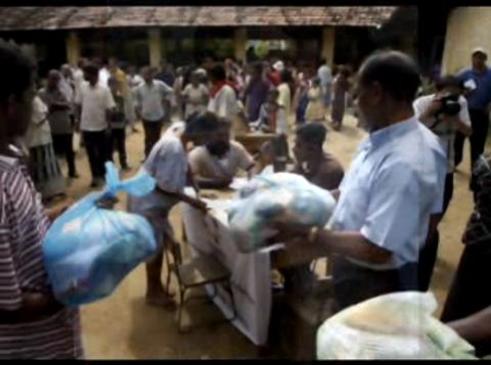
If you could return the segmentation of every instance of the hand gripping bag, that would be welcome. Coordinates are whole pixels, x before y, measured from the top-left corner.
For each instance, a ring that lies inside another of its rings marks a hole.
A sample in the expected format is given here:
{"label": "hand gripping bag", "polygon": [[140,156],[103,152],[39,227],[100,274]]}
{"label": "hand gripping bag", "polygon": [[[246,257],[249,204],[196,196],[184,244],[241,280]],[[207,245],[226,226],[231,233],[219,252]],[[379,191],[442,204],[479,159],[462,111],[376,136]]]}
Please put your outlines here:
{"label": "hand gripping bag", "polygon": [[330,192],[312,184],[300,175],[282,172],[273,174],[261,174],[252,179],[239,191],[239,198],[232,203],[228,214],[230,229],[240,252],[251,252],[267,245],[267,240],[277,232],[270,226],[278,222],[304,225],[308,227],[318,226],[323,228],[327,223],[334,209],[336,203]]}
{"label": "hand gripping bag", "polygon": [[154,254],[157,248],[153,230],[151,226],[144,217],[126,212],[109,210],[97,206],[97,201],[102,197],[115,196],[117,192],[125,192],[137,196],[142,196],[152,191],[155,186],[155,180],[143,170],[131,179],[120,181],[117,170],[111,162],[106,162],[106,187],[104,191],[88,194],[55,220],[49,229],[43,243],[44,262],[55,297],[66,306],[76,306],[89,303],[110,295],[125,276],[139,264]]}
{"label": "hand gripping bag", "polygon": [[432,316],[437,307],[437,303],[433,294],[407,291],[379,296],[347,308],[325,321],[317,331],[317,359],[322,360],[334,360],[357,359],[369,360],[382,359],[475,359],[473,347],[457,335],[457,333]]}

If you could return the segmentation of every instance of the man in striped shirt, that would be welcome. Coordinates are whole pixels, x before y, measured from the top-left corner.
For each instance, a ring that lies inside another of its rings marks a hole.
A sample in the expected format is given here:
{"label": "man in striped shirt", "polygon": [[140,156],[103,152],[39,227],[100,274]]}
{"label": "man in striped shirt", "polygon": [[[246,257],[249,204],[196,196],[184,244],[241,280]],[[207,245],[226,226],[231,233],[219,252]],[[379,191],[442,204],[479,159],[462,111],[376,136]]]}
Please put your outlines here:
{"label": "man in striped shirt", "polygon": [[60,359],[81,358],[83,354],[80,337],[79,310],[66,308],[53,297],[43,262],[42,241],[52,219],[61,213],[62,209],[47,211],[42,205],[41,200],[28,174],[20,148],[15,143],[25,134],[31,116],[34,93],[32,70],[33,66],[17,47],[0,41],[0,78],[2,82],[0,89],[0,359]]}

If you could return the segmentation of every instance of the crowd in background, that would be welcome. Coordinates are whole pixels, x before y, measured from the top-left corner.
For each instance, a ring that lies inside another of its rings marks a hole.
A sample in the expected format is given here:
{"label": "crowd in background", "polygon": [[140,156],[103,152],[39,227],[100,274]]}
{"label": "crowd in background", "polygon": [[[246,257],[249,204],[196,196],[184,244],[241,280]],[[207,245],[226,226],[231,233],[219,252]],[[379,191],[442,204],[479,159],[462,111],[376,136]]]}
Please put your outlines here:
{"label": "crowd in background", "polygon": [[[36,113],[25,143],[32,152],[35,182],[46,199],[63,192],[64,187],[59,166],[54,156],[64,156],[67,162],[69,179],[78,177],[75,161],[74,145],[79,143],[85,146],[89,159],[92,176],[91,188],[102,184],[103,170],[103,161],[113,158],[114,151],[118,154],[120,165],[123,170],[129,169],[125,138],[127,132],[139,132],[135,124],[141,121],[144,129],[144,151],[146,157],[159,138],[163,126],[174,117],[184,121],[193,114],[209,110],[231,122],[232,135],[254,131],[288,136],[292,125],[300,125],[306,122],[331,122],[334,129],[340,130],[350,89],[351,68],[340,65],[332,70],[324,60],[320,60],[318,69],[310,67],[297,68],[280,60],[258,61],[244,65],[229,58],[222,62],[217,62],[211,58],[206,58],[198,65],[186,65],[175,68],[171,63],[164,62],[157,68],[146,66],[141,69],[112,57],[106,60],[97,57],[90,59],[81,58],[76,66],[65,64],[59,70],[53,69],[39,81],[40,87],[35,103]],[[74,142],[75,132],[80,132],[81,140]],[[88,88],[87,84],[93,84],[93,88]]]}

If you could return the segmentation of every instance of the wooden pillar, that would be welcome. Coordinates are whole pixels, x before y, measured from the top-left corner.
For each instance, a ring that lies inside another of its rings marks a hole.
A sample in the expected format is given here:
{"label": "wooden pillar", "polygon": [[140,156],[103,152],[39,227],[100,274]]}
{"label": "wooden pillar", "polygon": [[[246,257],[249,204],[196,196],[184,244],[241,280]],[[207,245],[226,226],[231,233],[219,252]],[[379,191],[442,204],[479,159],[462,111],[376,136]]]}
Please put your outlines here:
{"label": "wooden pillar", "polygon": [[150,66],[155,67],[160,67],[162,55],[161,42],[161,34],[160,29],[150,29],[148,32],[149,40],[148,38],[149,48],[149,54]]}
{"label": "wooden pillar", "polygon": [[76,66],[80,58],[80,43],[78,35],[76,32],[72,31],[67,35],[66,42],[66,55],[67,61],[70,65],[75,66]]}
{"label": "wooden pillar", "polygon": [[322,31],[322,39],[321,58],[325,59],[327,64],[332,68],[334,60],[335,38],[335,31],[334,27],[325,27]]}
{"label": "wooden pillar", "polygon": [[234,34],[234,56],[237,61],[241,61],[245,62],[246,58],[247,32],[245,28],[242,27],[240,28],[235,29]]}

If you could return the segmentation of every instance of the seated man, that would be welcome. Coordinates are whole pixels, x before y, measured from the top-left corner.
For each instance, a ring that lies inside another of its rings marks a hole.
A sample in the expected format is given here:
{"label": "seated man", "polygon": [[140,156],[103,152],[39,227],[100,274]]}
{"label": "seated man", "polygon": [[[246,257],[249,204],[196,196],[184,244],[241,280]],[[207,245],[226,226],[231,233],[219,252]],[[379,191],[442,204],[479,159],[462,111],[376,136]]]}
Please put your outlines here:
{"label": "seated man", "polygon": [[338,188],[344,176],[344,172],[342,167],[338,160],[328,153],[323,150],[323,145],[326,139],[327,129],[320,123],[309,123],[297,128],[295,145],[293,151],[295,156],[296,164],[293,172],[302,175],[312,183],[326,190],[334,190]]}
{"label": "seated man", "polygon": [[[295,145],[293,150],[296,162],[293,172],[303,176],[312,183],[326,190],[336,190],[339,186],[344,176],[344,171],[340,163],[330,154],[324,151],[323,146],[326,138],[327,130],[322,124],[313,122],[301,126],[297,129]],[[310,268],[310,264],[305,264],[281,270],[285,280],[285,290],[289,293],[299,295],[305,295],[311,290],[314,278],[314,275]]]}
{"label": "seated man", "polygon": [[255,165],[253,157],[247,152],[243,145],[235,141],[231,140],[230,131],[230,123],[220,118],[218,132],[213,134],[209,141],[202,146],[197,147],[189,154],[189,162],[195,181],[200,188],[216,189],[220,189],[228,187],[239,170],[247,171],[249,178]]}

